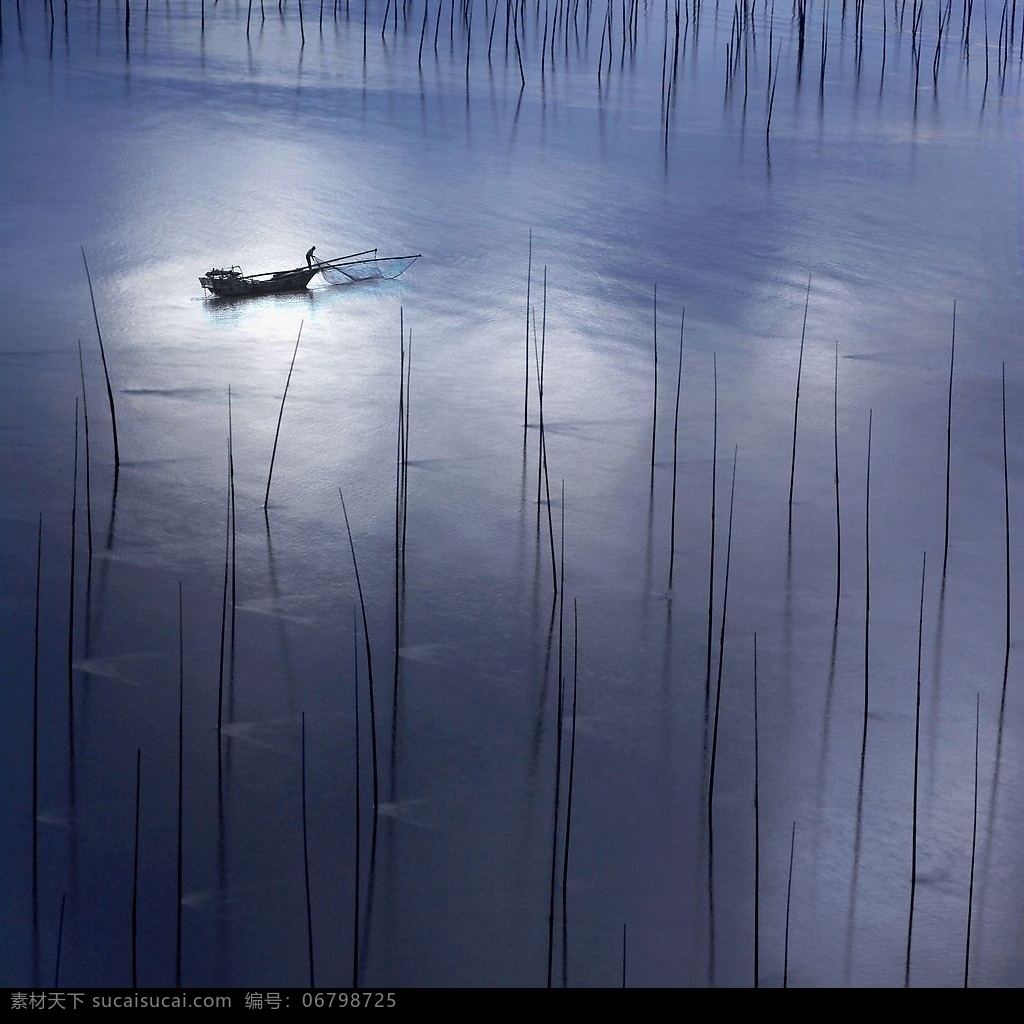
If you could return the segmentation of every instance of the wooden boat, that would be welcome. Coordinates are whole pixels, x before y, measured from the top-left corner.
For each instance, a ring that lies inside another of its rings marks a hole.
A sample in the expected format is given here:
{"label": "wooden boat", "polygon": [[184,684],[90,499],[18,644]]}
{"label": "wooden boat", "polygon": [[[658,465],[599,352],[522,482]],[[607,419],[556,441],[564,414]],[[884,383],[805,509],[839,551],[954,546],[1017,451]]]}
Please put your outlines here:
{"label": "wooden boat", "polygon": [[312,257],[308,266],[273,272],[245,275],[239,266],[209,270],[199,280],[203,289],[219,297],[236,297],[302,291],[317,273],[321,273],[328,284],[352,283],[377,279],[391,279],[399,277],[420,255],[378,258],[376,248],[349,255],[328,260]]}
{"label": "wooden boat", "polygon": [[217,296],[245,296],[300,291],[305,289],[311,279],[319,272],[319,268],[314,266],[302,267],[289,270],[250,275],[243,275],[240,266],[233,266],[226,269],[212,269],[199,279],[203,288]]}

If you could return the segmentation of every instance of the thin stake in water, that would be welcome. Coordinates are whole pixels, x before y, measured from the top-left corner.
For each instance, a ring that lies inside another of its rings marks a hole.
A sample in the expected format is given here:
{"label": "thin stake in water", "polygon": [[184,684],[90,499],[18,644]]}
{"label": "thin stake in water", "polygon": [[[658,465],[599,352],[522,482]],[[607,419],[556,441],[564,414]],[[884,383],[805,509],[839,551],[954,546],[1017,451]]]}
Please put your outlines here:
{"label": "thin stake in water", "polygon": [[727,546],[724,583],[723,588],[723,608],[720,628],[716,696],[713,722],[712,743],[709,776],[708,809],[709,831],[709,848],[711,847],[713,836],[713,817],[714,791],[720,712],[720,704],[723,670],[725,637],[727,617],[729,577],[736,470],[738,446],[734,451],[729,517],[727,532]]}
{"label": "thin stake in water", "polygon": [[408,481],[411,407],[411,381],[413,336],[411,327],[408,333],[408,343],[406,352],[405,387],[405,413],[403,435],[403,449],[401,458],[402,468],[402,518],[401,555],[403,584],[405,577],[405,563],[408,516]]}
{"label": "thin stake in water", "polygon": [[82,394],[84,435],[85,477],[86,509],[88,553],[88,564],[91,571],[93,555],[93,534],[91,504],[91,472],[90,443],[88,410],[81,339],[78,339],[78,348]]}
{"label": "thin stake in water", "polygon": [[394,690],[397,695],[400,666],[402,591],[401,583],[403,575],[402,548],[406,448],[405,377],[405,352],[404,309],[400,306],[400,360],[397,445],[395,470],[396,474],[394,573]]}
{"label": "thin stake in water", "polygon": [[311,894],[309,864],[307,808],[305,712],[301,712],[301,783],[303,854],[307,925],[307,932],[310,988],[315,988],[315,973]]}
{"label": "thin stake in water", "polygon": [[231,399],[231,389],[229,384],[228,391],[228,483],[225,540],[224,573],[220,643],[217,726],[218,738],[218,751],[220,746],[223,723],[225,662],[227,631],[227,613],[229,597],[229,578],[232,544],[234,484],[233,479],[233,449]]}
{"label": "thin stake in water", "polygon": [[54,989],[59,988],[63,933],[66,897],[66,893],[62,894],[60,907],[56,951],[54,978]]}
{"label": "thin stake in water", "polygon": [[904,987],[909,987],[910,981],[912,942],[917,880],[918,822],[920,742],[921,680],[921,669],[923,630],[923,617],[926,561],[926,552],[922,560],[921,592],[920,594],[916,686],[914,757],[913,794],[912,828],[911,833],[911,884],[904,982]]}
{"label": "thin stake in water", "polygon": [[654,375],[653,380],[652,440],[651,447],[651,479],[650,484],[653,491],[654,481],[656,451],[658,392],[658,348],[657,327],[658,323],[657,312],[657,283],[654,287],[654,297],[653,366]]}
{"label": "thin stake in water", "polygon": [[838,623],[841,590],[841,523],[840,500],[839,456],[838,435],[838,341],[835,348],[834,393],[833,398],[834,468],[834,482],[836,521],[836,589],[835,622]]}
{"label": "thin stake in water", "polygon": [[301,337],[302,328],[304,321],[301,321],[295,346],[282,398],[272,452],[263,508],[267,510],[273,470],[285,403]]}
{"label": "thin stake in water", "polygon": [[32,793],[32,848],[33,884],[34,892],[38,877],[38,805],[39,771],[39,688],[40,666],[40,611],[43,517],[41,512],[38,519],[37,562],[34,614],[33,718],[33,760]]}
{"label": "thin stake in water", "polygon": [[1002,434],[1003,462],[1005,542],[1005,646],[1002,691],[1002,698],[1005,702],[1011,644],[1011,567],[1009,486],[1006,409],[1006,381],[1005,361],[1002,365]]}
{"label": "thin stake in water", "polygon": [[92,282],[84,247],[82,247],[82,252],[87,278],[102,362],[105,377],[108,400],[111,416],[115,470],[115,492],[116,488],[117,471],[120,465],[118,437],[114,399],[97,312]]}
{"label": "thin stake in water", "polygon": [[792,886],[795,845],[795,820],[791,830],[791,844],[788,873],[785,921],[784,956],[783,988],[788,988],[789,962],[789,944]]}
{"label": "thin stake in water", "polygon": [[558,840],[558,828],[562,766],[562,741],[564,706],[564,681],[559,662],[557,696],[556,721],[556,751],[551,863],[551,876],[549,894],[547,973],[547,988],[552,988],[554,946],[555,898],[557,854]]}
{"label": "thin stake in water", "polygon": [[547,267],[545,266],[543,275],[542,320],[539,356],[537,352],[536,331],[534,333],[535,360],[537,364],[538,388],[539,432],[538,490],[537,498],[538,508],[538,527],[541,502],[541,483],[543,482],[548,524],[552,574],[553,593],[557,594],[559,590],[556,553],[551,505],[551,497],[546,448],[546,434],[544,416],[544,379],[546,336],[547,280]]}
{"label": "thin stake in water", "polygon": [[943,563],[943,576],[945,578],[948,559],[949,532],[950,490],[951,462],[951,430],[953,382],[955,351],[956,304],[954,300],[953,309],[947,410],[945,500],[945,517]]}
{"label": "thin stake in water", "polygon": [[711,510],[710,514],[711,524],[709,571],[707,648],[705,688],[705,708],[707,708],[710,697],[710,690],[712,655],[713,611],[715,544],[716,494],[718,403],[717,374],[717,354],[713,358],[713,379],[714,389],[713,422],[712,481]]}
{"label": "thin stake in water", "polygon": [[578,606],[575,598],[573,608],[574,647],[572,703],[571,708],[569,766],[567,792],[565,832],[563,850],[562,891],[563,957],[563,987],[567,987],[567,943],[568,919],[567,902],[570,840],[575,766],[578,666]]}
{"label": "thin stake in water", "polygon": [[140,813],[141,763],[141,749],[137,749],[136,787],[135,792],[134,849],[133,856],[133,874],[131,896],[131,984],[132,988],[138,988],[138,910]]}
{"label": "thin stake in water", "polygon": [[379,805],[379,781],[374,686],[372,668],[372,655],[368,632],[368,623],[365,602],[360,579],[351,529],[342,491],[339,486],[339,496],[343,511],[353,564],[363,624],[364,641],[368,676],[371,742],[373,775],[373,809],[376,818]]}
{"label": "thin stake in water", "polygon": [[977,844],[978,798],[979,766],[980,704],[980,692],[976,697],[976,719],[974,769],[973,808],[972,841],[970,865],[970,879],[969,886],[963,988],[969,987],[970,954],[972,927]]}
{"label": "thin stake in water", "polygon": [[358,653],[358,633],[354,607],[353,610],[354,697],[355,736],[354,740],[355,766],[354,825],[355,844],[354,859],[354,890],[352,988],[358,988],[359,978],[360,893],[361,873],[361,797],[359,692]]}
{"label": "thin stake in water", "polygon": [[532,271],[532,227],[529,233],[528,265],[526,302],[526,330],[525,363],[524,408],[524,447],[526,443],[526,435],[528,424],[529,387],[530,375],[530,315],[531,311],[530,298]]}
{"label": "thin stake in water", "polygon": [[177,836],[176,859],[177,864],[176,935],[175,977],[177,986],[181,985],[183,907],[183,724],[183,612],[182,585],[179,580],[178,592],[179,646],[179,687],[177,793]]}
{"label": "thin stake in water", "polygon": [[873,410],[869,410],[866,474],[865,505],[865,616],[864,639],[864,688],[863,727],[861,761],[863,771],[866,748],[868,726],[869,704],[870,630],[870,483],[871,457],[872,417]]}
{"label": "thin stake in water", "polygon": [[779,64],[781,57],[781,51],[782,45],[780,40],[776,53],[774,68],[772,70],[771,55],[769,51],[769,69],[770,73],[768,93],[768,105],[765,129],[765,135],[766,147],[770,145],[770,132],[776,87],[777,85]]}
{"label": "thin stake in water", "polygon": [[678,363],[675,400],[673,438],[672,498],[671,505],[671,520],[669,574],[668,587],[672,589],[674,574],[676,527],[677,483],[678,471],[678,437],[683,345],[683,334],[685,322],[685,307],[681,319]]}
{"label": "thin stake in water", "polygon": [[73,484],[73,496],[71,518],[69,590],[69,602],[67,648],[68,711],[69,719],[69,735],[73,744],[74,738],[74,682],[73,675],[76,573],[77,497],[79,431],[78,400],[76,397],[75,412],[75,442]]}
{"label": "thin stake in water", "polygon": [[759,798],[759,739],[757,689],[757,636],[756,631],[753,636],[753,716],[754,738],[754,923],[753,946],[753,988],[759,988],[759,951],[760,889],[760,821]]}
{"label": "thin stake in water", "polygon": [[794,408],[791,465],[788,507],[788,528],[790,535],[792,532],[792,516],[795,475],[795,464],[797,448],[797,439],[798,419],[802,369],[811,283],[811,277],[809,274],[806,294],[798,362],[798,367]]}

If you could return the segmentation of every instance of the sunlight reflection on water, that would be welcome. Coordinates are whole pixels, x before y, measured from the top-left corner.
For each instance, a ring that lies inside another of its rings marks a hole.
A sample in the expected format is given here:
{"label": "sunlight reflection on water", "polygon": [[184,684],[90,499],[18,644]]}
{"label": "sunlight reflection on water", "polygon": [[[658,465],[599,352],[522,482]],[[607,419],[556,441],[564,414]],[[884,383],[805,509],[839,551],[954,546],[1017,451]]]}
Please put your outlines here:
{"label": "sunlight reflection on water", "polygon": [[[422,6],[370,27],[364,60],[361,5],[269,5],[246,33],[246,4],[134,5],[127,60],[121,4],[3,9],[0,273],[5,661],[20,684],[9,705],[8,984],[45,982],[62,896],[69,906],[61,981],[75,985],[125,985],[131,945],[125,914],[131,877],[135,754],[143,749],[141,985],[174,983],[179,668],[184,687],[185,985],[307,985],[299,715],[307,710],[311,881],[319,984],[351,983],[355,790],[354,685],[360,685],[362,872],[370,862],[369,675],[380,748],[380,818],[371,873],[360,890],[362,982],[379,986],[543,986],[551,895],[556,756],[562,815],[575,736],[567,982],[598,987],[621,983],[624,923],[631,986],[746,986],[753,982],[753,636],[758,635],[761,984],[782,985],[790,839],[795,827],[789,985],[902,986],[910,874],[921,555],[927,549],[913,985],[961,984],[974,821],[974,708],[981,695],[978,867],[972,984],[1020,985],[1020,703],[1002,703],[1007,599],[1018,605],[1022,294],[1020,63],[985,87],[977,38],[970,66],[960,57],[956,12],[933,83],[929,55],[915,90],[909,29],[887,24],[886,66],[874,7],[859,55],[853,22],[831,5],[829,66],[818,88],[819,11],[796,79],[797,27],[761,6],[725,97],[727,11],[687,11],[678,73],[667,95],[665,11],[639,7],[637,36],[609,59],[600,18],[524,7],[524,88],[498,5],[421,30]],[[424,254],[399,280],[242,300],[204,298],[197,278],[212,266],[287,267],[377,245],[381,255]],[[37,888],[31,886],[33,592],[38,514],[43,515],[40,828]],[[116,401],[122,462],[115,476],[107,397],[80,248],[85,246]],[[947,388],[956,301],[949,570],[943,579]],[[74,492],[75,401],[82,396],[76,341],[83,340],[91,475],[85,480],[84,404]],[[1006,371],[1011,555],[1006,560],[1001,372]],[[708,759],[716,751],[713,886],[708,883]],[[769,43],[781,54],[770,141],[765,135]],[[68,608],[76,727],[69,747]],[[864,687],[871,682],[864,774],[861,774]],[[77,493],[73,595],[71,496]],[[571,729],[571,694],[578,683],[579,718]]]}

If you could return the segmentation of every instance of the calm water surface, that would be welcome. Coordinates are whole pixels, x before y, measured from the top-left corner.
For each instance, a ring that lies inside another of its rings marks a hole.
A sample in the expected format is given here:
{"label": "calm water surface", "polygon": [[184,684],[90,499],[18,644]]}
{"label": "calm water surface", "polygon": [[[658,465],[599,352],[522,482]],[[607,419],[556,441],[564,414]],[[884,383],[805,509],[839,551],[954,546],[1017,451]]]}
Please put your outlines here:
{"label": "calm water surface", "polygon": [[[3,975],[6,986],[621,986],[902,987],[928,986],[1024,984],[1020,656],[1024,259],[1021,87],[1024,9],[1002,24],[960,4],[927,3],[916,33],[907,5],[866,5],[862,27],[844,5],[810,1],[804,33],[790,7],[681,4],[643,3],[607,13],[605,4],[524,3],[509,27],[504,4],[407,3],[357,3],[211,4],[155,2],[125,2],[2,4],[0,187],[0,440],[3,664],[6,689]],[[323,258],[366,249],[423,256],[400,279],[237,301],[204,298],[197,278],[213,265],[258,272],[296,266],[311,243]],[[114,474],[111,416],[82,250],[88,260],[117,417],[120,467]]]}

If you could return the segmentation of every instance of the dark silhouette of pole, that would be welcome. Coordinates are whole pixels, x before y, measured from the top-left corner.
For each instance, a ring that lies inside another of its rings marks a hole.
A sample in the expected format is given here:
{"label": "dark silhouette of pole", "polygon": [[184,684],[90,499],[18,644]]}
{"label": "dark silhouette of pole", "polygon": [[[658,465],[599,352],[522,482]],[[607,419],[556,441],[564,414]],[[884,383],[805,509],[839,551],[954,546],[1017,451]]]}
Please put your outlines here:
{"label": "dark silhouette of pole", "polygon": [[115,470],[115,481],[120,462],[119,455],[119,448],[114,399],[105,352],[98,317],[92,282],[84,247],[82,247],[83,260],[85,267],[101,356],[104,372],[109,405],[111,414],[111,421],[113,441]]}
{"label": "dark silhouette of pole", "polygon": [[268,507],[270,489],[274,464],[285,403],[301,337],[302,328],[304,321],[301,321],[296,342],[282,398],[274,441],[265,495],[264,510]]}

